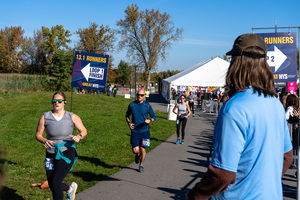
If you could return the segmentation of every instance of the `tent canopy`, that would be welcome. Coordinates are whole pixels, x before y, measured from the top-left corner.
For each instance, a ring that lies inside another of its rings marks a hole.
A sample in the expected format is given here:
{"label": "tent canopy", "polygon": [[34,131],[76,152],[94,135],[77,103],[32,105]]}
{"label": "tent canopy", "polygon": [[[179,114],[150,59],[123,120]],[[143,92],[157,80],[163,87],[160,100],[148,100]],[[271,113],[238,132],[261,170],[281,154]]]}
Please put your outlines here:
{"label": "tent canopy", "polygon": [[223,87],[225,84],[225,80],[227,71],[229,66],[229,62],[222,59],[218,57],[215,58],[207,61],[201,62],[175,75],[163,80],[163,82],[168,82],[171,86],[192,86],[213,87]]}
{"label": "tent canopy", "polygon": [[230,63],[218,57],[215,58],[207,61],[201,62],[181,72],[162,81],[162,95],[166,100],[170,100],[171,94],[171,89],[173,88],[177,89],[177,86],[189,86],[212,87],[224,87],[225,85],[226,74]]}

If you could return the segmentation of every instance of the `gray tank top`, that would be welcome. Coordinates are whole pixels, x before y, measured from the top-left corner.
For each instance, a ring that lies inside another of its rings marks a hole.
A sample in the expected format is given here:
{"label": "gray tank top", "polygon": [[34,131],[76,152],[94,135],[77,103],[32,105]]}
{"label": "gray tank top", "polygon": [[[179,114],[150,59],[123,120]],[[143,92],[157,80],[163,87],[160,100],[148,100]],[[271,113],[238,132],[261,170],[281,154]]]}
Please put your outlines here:
{"label": "gray tank top", "polygon": [[[71,139],[68,135],[72,135],[74,126],[74,124],[72,120],[72,112],[65,111],[65,113],[63,117],[58,121],[53,117],[52,111],[50,111],[44,113],[45,123],[45,130],[47,135],[47,139],[56,142],[57,145],[66,141],[70,141]],[[48,154],[49,153],[55,153],[55,148],[47,149]],[[61,147],[62,152],[67,150],[67,147],[62,146],[64,147]]]}
{"label": "gray tank top", "polygon": [[179,103],[178,106],[178,114],[183,114],[187,113],[186,110],[187,112],[186,103],[183,104]]}

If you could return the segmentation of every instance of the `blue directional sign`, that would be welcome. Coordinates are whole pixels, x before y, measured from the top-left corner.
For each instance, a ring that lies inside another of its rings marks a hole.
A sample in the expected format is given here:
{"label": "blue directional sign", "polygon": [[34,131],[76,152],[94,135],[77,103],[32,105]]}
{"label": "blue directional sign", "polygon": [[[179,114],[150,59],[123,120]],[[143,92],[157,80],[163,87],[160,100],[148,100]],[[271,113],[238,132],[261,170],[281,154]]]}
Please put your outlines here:
{"label": "blue directional sign", "polygon": [[95,90],[105,91],[106,81],[107,77],[107,73],[109,60],[109,56],[100,54],[90,53],[85,52],[75,51],[72,78],[71,86],[74,87],[90,89]]}
{"label": "blue directional sign", "polygon": [[296,45],[297,39],[295,32],[283,32],[281,33],[264,33],[256,34],[262,37],[267,45],[268,49],[267,56],[267,61],[272,70],[274,76],[275,82],[297,82],[297,49]]}

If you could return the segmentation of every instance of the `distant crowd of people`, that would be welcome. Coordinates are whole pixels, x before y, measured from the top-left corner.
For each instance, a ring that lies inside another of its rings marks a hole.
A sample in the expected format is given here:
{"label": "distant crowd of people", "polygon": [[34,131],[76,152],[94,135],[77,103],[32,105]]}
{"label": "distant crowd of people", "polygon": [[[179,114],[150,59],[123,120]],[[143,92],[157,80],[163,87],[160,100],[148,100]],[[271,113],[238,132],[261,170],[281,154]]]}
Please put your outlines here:
{"label": "distant crowd of people", "polygon": [[194,108],[196,101],[200,109],[204,109],[202,105],[204,100],[216,101],[219,102],[224,103],[229,100],[229,96],[228,93],[224,93],[221,91],[215,91],[207,92],[200,90],[199,90],[196,92],[191,92],[193,91],[187,92],[188,91],[183,92],[177,91],[177,93],[175,89],[172,89],[171,98],[171,100],[175,100],[176,103],[180,103],[181,101],[180,97],[183,95],[185,98],[186,96],[186,101],[188,101],[188,103],[192,112],[192,113],[194,117]]}
{"label": "distant crowd of people", "polygon": [[224,103],[229,99],[229,95],[226,93],[221,92],[223,91],[217,91],[207,92],[200,90],[199,90],[196,92],[191,92],[186,91],[184,92],[176,91],[176,89],[172,89],[171,98],[171,100],[175,100],[177,102],[175,103],[180,103],[180,96],[183,95],[187,98],[193,98],[193,100],[198,102],[198,106],[199,104],[200,106],[201,100],[210,100],[219,101]]}
{"label": "distant crowd of people", "polygon": [[118,91],[118,87],[115,85],[108,83],[106,88],[106,92],[107,96],[111,96],[116,97],[117,91]]}
{"label": "distant crowd of people", "polygon": [[[298,96],[289,92],[284,91],[284,88],[282,92],[278,87],[277,90],[277,95],[279,99],[283,105],[285,109],[286,113],[286,118],[289,130],[289,131],[293,146],[294,154],[294,155],[298,154],[296,152],[300,143],[299,140],[298,127],[299,129],[299,101]],[[296,161],[294,158],[294,161],[293,165],[296,165]]]}

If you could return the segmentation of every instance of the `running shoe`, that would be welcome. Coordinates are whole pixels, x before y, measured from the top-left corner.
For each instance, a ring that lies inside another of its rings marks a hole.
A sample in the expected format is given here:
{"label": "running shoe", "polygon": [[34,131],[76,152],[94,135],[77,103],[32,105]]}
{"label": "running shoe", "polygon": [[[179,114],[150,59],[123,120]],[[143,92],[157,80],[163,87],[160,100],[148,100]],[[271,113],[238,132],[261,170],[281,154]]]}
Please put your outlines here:
{"label": "running shoe", "polygon": [[179,138],[178,140],[177,138],[176,144],[179,144],[180,142]]}
{"label": "running shoe", "polygon": [[139,166],[139,172],[142,173],[144,172],[144,170],[143,166]]}
{"label": "running shoe", "polygon": [[74,182],[72,182],[70,186],[70,190],[71,191],[67,192],[67,196],[66,200],[74,200],[75,199],[75,195],[77,188],[77,184]]}
{"label": "running shoe", "polygon": [[182,141],[181,144],[184,144],[184,141]]}
{"label": "running shoe", "polygon": [[139,154],[136,154],[135,159],[135,163],[138,164],[139,162]]}

